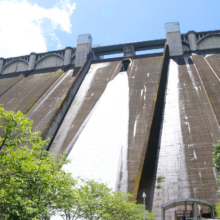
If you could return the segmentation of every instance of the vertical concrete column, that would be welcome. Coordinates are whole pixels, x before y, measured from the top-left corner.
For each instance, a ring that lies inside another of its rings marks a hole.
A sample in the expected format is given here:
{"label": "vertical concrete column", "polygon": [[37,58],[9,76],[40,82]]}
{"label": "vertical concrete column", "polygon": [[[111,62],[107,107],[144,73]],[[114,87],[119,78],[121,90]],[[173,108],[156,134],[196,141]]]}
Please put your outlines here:
{"label": "vertical concrete column", "polygon": [[197,215],[198,217],[197,210],[197,202],[194,202],[193,206],[194,214],[194,219],[197,220]]}
{"label": "vertical concrete column", "polygon": [[190,47],[190,50],[194,51],[197,50],[197,46],[196,33],[193,31],[191,31],[187,33]]}
{"label": "vertical concrete column", "polygon": [[135,55],[135,53],[134,46],[131,44],[127,45],[124,45],[123,49],[124,57],[131,57]]}
{"label": "vertical concrete column", "polygon": [[183,54],[183,49],[181,37],[179,25],[179,22],[174,22],[170,23],[166,23],[165,25],[166,35],[167,42],[169,46],[170,57],[171,56],[179,56]]}
{"label": "vertical concrete column", "polygon": [[64,65],[69,65],[71,62],[72,52],[72,48],[71,47],[67,47],[65,48],[64,59]]}
{"label": "vertical concrete column", "polygon": [[28,66],[28,70],[31,70],[35,68],[35,63],[37,54],[33,52],[30,54],[30,56]]}
{"label": "vertical concrete column", "polygon": [[86,60],[87,58],[87,54],[91,51],[92,45],[92,36],[89,34],[82,34],[84,35],[79,35],[77,41],[76,57],[75,60],[75,67],[81,67]]}
{"label": "vertical concrete column", "polygon": [[0,58],[0,74],[1,74],[3,66],[4,60],[4,58]]}
{"label": "vertical concrete column", "polygon": [[213,205],[211,208],[211,218],[214,219],[215,219],[215,207]]}
{"label": "vertical concrete column", "polygon": [[185,220],[187,220],[187,205],[185,201]]}
{"label": "vertical concrete column", "polygon": [[163,207],[161,209],[161,220],[165,220],[165,211]]}

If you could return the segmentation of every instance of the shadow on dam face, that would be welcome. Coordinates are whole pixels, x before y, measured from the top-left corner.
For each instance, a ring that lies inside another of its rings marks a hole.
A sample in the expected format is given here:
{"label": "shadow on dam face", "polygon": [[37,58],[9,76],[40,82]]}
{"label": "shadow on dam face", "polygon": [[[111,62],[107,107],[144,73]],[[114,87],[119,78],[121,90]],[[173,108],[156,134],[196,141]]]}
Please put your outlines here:
{"label": "shadow on dam face", "polygon": [[168,47],[167,47],[164,53],[164,59],[161,71],[161,79],[159,85],[158,93],[153,117],[151,129],[149,137],[148,142],[146,141],[147,148],[143,167],[140,181],[138,193],[137,198],[138,203],[143,203],[143,199],[142,196],[143,192],[145,192],[147,196],[145,200],[147,210],[152,210],[152,205],[154,193],[155,185],[155,177],[157,169],[157,156],[159,152],[160,137],[160,133],[162,125],[163,117],[164,105],[166,88],[168,71],[169,63],[169,52]]}

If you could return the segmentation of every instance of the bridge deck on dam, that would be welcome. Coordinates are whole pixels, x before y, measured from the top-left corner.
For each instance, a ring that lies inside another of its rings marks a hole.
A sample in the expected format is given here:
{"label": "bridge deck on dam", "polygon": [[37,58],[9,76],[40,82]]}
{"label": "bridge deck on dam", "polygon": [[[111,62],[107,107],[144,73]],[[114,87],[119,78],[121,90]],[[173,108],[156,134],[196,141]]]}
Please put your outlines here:
{"label": "bridge deck on dam", "polygon": [[[170,62],[165,102],[163,123],[161,131],[161,140],[157,171],[155,175],[155,186],[152,190],[153,196],[153,206],[152,210],[156,213],[156,219],[161,219],[161,205],[178,198],[194,198],[206,200],[212,203],[216,203],[219,199],[217,193],[218,188],[217,179],[217,174],[212,161],[213,153],[214,149],[213,145],[216,144],[220,136],[219,118],[220,92],[220,86],[219,82],[220,72],[219,54],[206,54],[200,55],[187,53],[179,58],[171,59]],[[173,219],[174,211],[173,209],[166,211],[166,219]]]}
{"label": "bridge deck on dam", "polygon": [[[125,190],[133,194],[135,186],[135,182],[139,177],[141,172],[140,163],[144,156],[151,126],[153,114],[160,78],[160,74],[163,59],[162,54],[159,55],[150,55],[144,58],[132,59],[126,73],[128,79],[129,97],[129,101],[126,108],[129,111],[127,120],[127,124],[123,131],[125,134],[127,131],[126,142],[126,147],[127,151],[126,156],[122,159],[126,164],[124,168],[118,167],[118,172],[123,176],[126,172],[127,178],[126,183],[122,183],[127,186]],[[94,131],[85,136],[83,133],[87,132],[90,123],[104,100],[105,95],[113,84],[116,83],[112,88],[112,93],[117,89],[117,93],[112,100],[112,97],[109,98],[109,102],[113,102],[121,97],[124,88],[124,84],[118,87],[116,81],[118,80],[119,74],[122,68],[122,60],[118,61],[96,63],[92,64],[90,69],[87,74],[67,113],[63,122],[51,146],[50,150],[56,153],[66,151],[71,153],[80,141],[80,136],[84,137],[84,139],[88,139],[88,145],[94,147],[90,141],[94,135]],[[114,113],[113,120],[118,117],[118,114],[126,114],[126,112],[121,112],[123,107],[118,106],[115,113],[115,107],[110,104],[105,117],[111,117]],[[112,126],[110,121],[106,124],[104,118],[101,130],[106,130]],[[101,135],[105,132],[97,130],[96,136],[100,138],[95,144],[99,145],[103,138]],[[116,139],[117,134],[110,130],[107,136],[111,139]],[[86,154],[86,145],[81,148],[81,155]],[[96,154],[96,158],[104,157],[104,148],[102,153]],[[120,126],[116,120],[114,128],[116,131]],[[99,172],[100,167],[96,167],[93,172]],[[120,180],[115,188],[120,190]],[[99,120],[94,125],[94,130],[98,126]],[[85,164],[90,158],[83,158]],[[91,178],[91,176],[83,176],[87,178]],[[95,147],[93,151],[98,151]],[[100,180],[102,178],[100,170]],[[107,166],[113,166],[111,163]],[[89,167],[94,166],[91,163]],[[91,158],[93,153],[91,151]],[[107,168],[106,173],[109,172]]]}

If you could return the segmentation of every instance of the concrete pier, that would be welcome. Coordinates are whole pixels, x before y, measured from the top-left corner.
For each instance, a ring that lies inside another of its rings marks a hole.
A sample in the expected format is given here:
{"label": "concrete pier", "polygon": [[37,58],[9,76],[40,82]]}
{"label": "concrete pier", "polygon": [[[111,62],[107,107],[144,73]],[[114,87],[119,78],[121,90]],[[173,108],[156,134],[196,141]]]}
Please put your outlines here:
{"label": "concrete pier", "polygon": [[89,34],[82,34],[84,35],[79,35],[77,40],[76,57],[75,63],[75,67],[81,67],[86,60],[87,58],[87,54],[91,51],[92,45],[92,36]]}
{"label": "concrete pier", "polygon": [[124,57],[133,57],[135,54],[134,46],[131,44],[129,45],[125,45],[123,49]]}
{"label": "concrete pier", "polygon": [[66,47],[64,57],[64,65],[70,65],[72,56],[72,48],[68,47]]}
{"label": "concrete pier", "polygon": [[194,31],[191,31],[187,33],[190,47],[191,52],[192,51],[194,51],[198,49],[197,45],[196,34]]}
{"label": "concrete pier", "polygon": [[35,53],[31,53],[30,56],[28,66],[28,70],[33,70],[35,67],[35,63],[37,54]]}
{"label": "concrete pier", "polygon": [[4,61],[4,58],[0,58],[0,74],[1,74]]}
{"label": "concrete pier", "polygon": [[173,22],[171,23],[167,23],[165,24],[166,36],[167,42],[169,46],[170,56],[179,56],[183,54],[183,50],[181,37],[179,23],[177,22]]}

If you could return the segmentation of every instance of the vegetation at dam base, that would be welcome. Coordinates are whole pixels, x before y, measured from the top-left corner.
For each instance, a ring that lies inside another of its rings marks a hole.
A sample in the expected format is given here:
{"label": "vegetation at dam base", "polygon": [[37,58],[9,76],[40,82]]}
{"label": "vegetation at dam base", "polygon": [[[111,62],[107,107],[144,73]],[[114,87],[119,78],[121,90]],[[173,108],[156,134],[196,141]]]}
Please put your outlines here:
{"label": "vegetation at dam base", "polygon": [[[213,159],[213,164],[214,162],[215,167],[219,173],[220,171],[220,141],[219,139],[216,145],[214,145],[215,147]],[[220,217],[220,201],[216,204],[215,209],[216,213],[216,217]],[[218,180],[220,183],[220,176],[218,176]],[[218,190],[218,194],[220,194],[220,190]]]}
{"label": "vegetation at dam base", "polygon": [[[67,219],[71,220],[78,219],[100,219],[104,220],[117,219],[123,220],[124,219],[143,219],[143,205],[137,204],[131,201],[132,195],[119,192],[114,192],[102,183],[98,183],[92,180],[85,181],[80,179],[76,180],[72,178],[71,174],[61,170],[62,166],[69,163],[65,154],[56,156],[49,151],[44,150],[50,139],[44,140],[40,137],[41,133],[31,131],[32,122],[21,112],[5,111],[3,107],[0,107],[0,218],[11,220],[25,220],[50,219],[52,216],[62,214],[63,219]],[[146,210],[145,214],[147,219],[154,219],[154,215],[150,212]]]}

